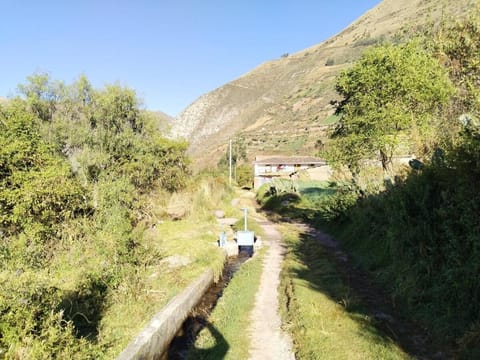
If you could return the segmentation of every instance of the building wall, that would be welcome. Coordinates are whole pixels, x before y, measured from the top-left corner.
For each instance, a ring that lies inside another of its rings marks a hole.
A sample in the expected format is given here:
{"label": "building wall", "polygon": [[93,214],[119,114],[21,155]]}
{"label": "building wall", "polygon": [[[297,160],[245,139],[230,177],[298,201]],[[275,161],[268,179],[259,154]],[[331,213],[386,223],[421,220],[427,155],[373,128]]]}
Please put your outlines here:
{"label": "building wall", "polygon": [[260,164],[254,164],[254,189],[257,189],[264,184],[272,181],[273,178],[283,177],[287,177],[294,172],[303,170],[319,168],[308,164],[300,164],[296,165],[292,164],[274,164],[270,165]]}
{"label": "building wall", "polygon": [[272,165],[256,164],[255,167],[255,175],[278,173],[287,175],[295,171],[295,167],[292,165],[277,165],[279,164]]}

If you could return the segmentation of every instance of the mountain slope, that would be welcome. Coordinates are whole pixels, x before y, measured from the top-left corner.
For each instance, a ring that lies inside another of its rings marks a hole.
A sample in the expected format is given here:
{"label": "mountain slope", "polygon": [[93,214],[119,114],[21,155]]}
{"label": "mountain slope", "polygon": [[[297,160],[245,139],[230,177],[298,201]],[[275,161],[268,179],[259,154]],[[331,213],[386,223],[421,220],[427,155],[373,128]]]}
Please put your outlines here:
{"label": "mountain slope", "polygon": [[172,122],[173,124],[174,119],[173,117],[161,111],[150,111],[151,115],[153,116],[156,121],[158,128],[162,133],[166,132],[170,129]]}
{"label": "mountain slope", "polygon": [[264,63],[246,74],[209,93],[203,95],[184,110],[172,123],[172,137],[184,137],[190,141],[190,152],[199,166],[215,164],[224,152],[229,138],[234,137],[243,137],[247,146],[247,155],[250,159],[259,154],[300,154],[311,155],[317,152],[329,123],[335,120],[332,116],[333,109],[329,102],[336,97],[334,85],[337,74],[359,57],[366,48],[392,37],[401,30],[416,29],[433,20],[438,20],[442,15],[461,16],[476,3],[476,0],[437,1],[433,0],[385,0],[376,7],[370,10],[340,33],[324,42],[292,55]]}

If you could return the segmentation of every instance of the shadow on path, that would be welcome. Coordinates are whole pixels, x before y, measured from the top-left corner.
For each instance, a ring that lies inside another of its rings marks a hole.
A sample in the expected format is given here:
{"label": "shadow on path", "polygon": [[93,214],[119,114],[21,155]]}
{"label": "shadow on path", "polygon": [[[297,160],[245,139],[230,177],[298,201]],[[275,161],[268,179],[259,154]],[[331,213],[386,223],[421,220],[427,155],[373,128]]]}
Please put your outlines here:
{"label": "shadow on path", "polygon": [[166,359],[169,360],[192,359],[203,359],[207,360],[209,359],[213,360],[217,359],[219,360],[224,359],[229,349],[229,345],[221,333],[207,320],[201,317],[192,318],[192,320],[198,328],[196,331],[197,335],[204,328],[208,329],[208,330],[215,340],[215,345],[209,348],[196,348],[193,343],[192,346],[188,351],[188,357],[186,352],[179,353],[174,346],[169,349]]}

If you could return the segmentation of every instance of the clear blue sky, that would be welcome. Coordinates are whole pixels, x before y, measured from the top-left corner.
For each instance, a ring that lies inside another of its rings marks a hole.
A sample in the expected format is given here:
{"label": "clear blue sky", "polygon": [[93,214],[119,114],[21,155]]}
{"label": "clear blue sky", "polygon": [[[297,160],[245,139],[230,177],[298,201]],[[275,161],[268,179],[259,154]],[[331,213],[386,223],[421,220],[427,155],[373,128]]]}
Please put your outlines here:
{"label": "clear blue sky", "polygon": [[141,0],[1,0],[0,39],[1,54],[0,63],[0,96],[7,97],[16,94],[16,87],[34,72],[47,72],[55,79],[70,83],[84,73],[96,87],[115,82],[134,88],[149,110],[161,110],[174,116],[200,96],[240,76],[263,62],[280,57],[283,53],[294,53],[324,40],[337,33],[366,11],[378,4],[379,0]]}

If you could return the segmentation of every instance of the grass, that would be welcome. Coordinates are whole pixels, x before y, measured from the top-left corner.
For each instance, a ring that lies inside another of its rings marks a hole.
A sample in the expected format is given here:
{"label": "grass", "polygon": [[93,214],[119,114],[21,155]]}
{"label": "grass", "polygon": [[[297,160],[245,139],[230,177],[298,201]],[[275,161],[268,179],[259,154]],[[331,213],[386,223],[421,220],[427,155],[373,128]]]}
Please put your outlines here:
{"label": "grass", "polygon": [[366,315],[362,312],[361,305],[347,285],[343,282],[334,265],[329,259],[324,249],[313,239],[299,232],[291,225],[282,225],[282,232],[289,251],[284,262],[281,278],[282,312],[284,319],[289,325],[289,329],[292,335],[297,359],[410,359],[390,338],[384,335],[376,328],[375,320]]}
{"label": "grass", "polygon": [[[238,224],[243,230],[243,212],[231,205],[231,199],[234,194],[225,190],[216,180],[198,184],[198,190],[189,201],[193,204],[189,216],[180,221],[165,221],[157,223],[155,227],[145,231],[142,237],[142,244],[148,254],[160,254],[160,261],[151,261],[151,265],[137,270],[136,275],[127,280],[129,284],[114,293],[115,298],[106,310],[102,320],[104,341],[110,343],[106,358],[114,358],[167,302],[180,292],[208,268],[212,268],[216,276],[220,276],[224,262],[224,254],[217,246],[216,241],[222,227],[212,214],[213,209],[223,209],[226,216],[240,218]],[[245,282],[237,286],[248,288],[245,284],[252,280],[261,265],[261,254],[245,264],[235,278],[244,276]],[[248,224],[249,229],[261,234],[261,228],[249,215]],[[239,206],[248,207],[251,201],[241,198]],[[254,294],[257,286],[254,281],[250,285]],[[239,300],[235,299],[232,305],[227,305],[233,309]],[[212,334],[216,334],[215,329],[209,325]],[[246,309],[242,304],[240,309]]]}
{"label": "grass", "polygon": [[320,124],[323,125],[331,125],[336,123],[340,120],[340,116],[333,114],[329,116],[320,121]]}
{"label": "grass", "polygon": [[261,273],[263,268],[263,260],[265,249],[260,249],[253,258],[245,263],[235,275],[216,306],[209,319],[209,322],[199,335],[195,344],[195,348],[189,352],[188,359],[232,359],[236,360],[241,359],[247,359],[250,345],[250,339],[248,335],[247,336],[251,321],[250,316],[255,300],[255,296],[259,286]]}
{"label": "grass", "polygon": [[[78,329],[94,329],[95,338],[85,342],[82,347],[75,350],[65,358],[85,358],[108,359],[115,358],[167,302],[179,293],[208,268],[212,268],[217,276],[221,273],[224,261],[224,252],[216,247],[216,237],[221,228],[213,218],[200,220],[188,218],[178,221],[165,221],[154,228],[145,230],[141,238],[143,264],[115,266],[115,259],[102,258],[98,257],[98,244],[89,242],[78,242],[76,246],[65,245],[65,250],[59,253],[50,268],[34,272],[27,270],[21,272],[16,276],[6,270],[0,271],[0,284],[6,285],[7,278],[14,278],[16,284],[37,282],[39,289],[59,289],[64,295],[62,303],[66,310],[66,317],[72,308],[80,310],[70,318]],[[114,276],[120,282],[113,288],[106,288],[97,295],[95,283],[105,284],[102,280],[106,276]],[[40,358],[38,351],[27,356],[33,358]]]}
{"label": "grass", "polygon": [[[118,239],[106,231],[95,237],[88,224],[80,222],[71,224],[71,228],[84,229],[66,234],[56,246],[55,256],[49,267],[33,272],[29,270],[3,269],[0,273],[0,286],[20,287],[19,291],[3,292],[0,296],[0,303],[7,302],[29,301],[37,298],[37,293],[41,295],[42,303],[49,309],[59,307],[63,314],[63,323],[29,307],[25,314],[19,310],[11,313],[8,323],[20,323],[14,317],[45,317],[49,327],[39,335],[25,334],[26,338],[45,336],[52,344],[39,349],[19,344],[14,352],[27,354],[23,358],[49,358],[58,353],[48,352],[53,347],[65,358],[80,358],[111,359],[117,356],[163,306],[208,268],[212,268],[218,277],[223,269],[224,253],[216,245],[217,234],[222,230],[213,215],[213,209],[222,209],[230,216],[240,217],[240,211],[230,205],[232,194],[219,179],[200,180],[185,191],[185,205],[189,210],[188,215],[180,221],[169,220],[165,208],[168,198],[162,198],[161,194],[152,195],[144,217],[145,221],[138,223],[132,234],[137,243],[130,263],[120,258],[111,249]],[[8,342],[16,334],[0,322],[2,335]],[[66,344],[59,344],[52,335],[52,331],[63,332],[67,331],[69,336],[56,334]],[[22,284],[33,284],[28,287],[33,294],[22,295]],[[8,293],[12,299],[3,299],[2,295]],[[0,359],[4,349],[0,347]]]}
{"label": "grass", "polygon": [[217,237],[222,228],[213,215],[213,209],[223,209],[228,216],[241,217],[241,211],[232,207],[230,203],[233,194],[227,190],[224,184],[217,179],[201,180],[197,184],[196,191],[185,194],[185,207],[190,207],[188,216],[181,220],[175,221],[166,220],[157,222],[155,227],[147,230],[141,236],[142,245],[145,250],[145,257],[158,255],[159,259],[150,262],[141,269],[137,269],[125,285],[113,293],[111,304],[105,311],[102,321],[102,333],[104,337],[103,341],[109,343],[106,358],[114,357],[125,348],[128,344],[166,303],[184,289],[208,268],[213,269],[216,277],[220,276],[224,263],[225,255],[217,246]]}
{"label": "grass", "polygon": [[[285,214],[292,218],[303,220],[309,219],[315,216],[315,210],[324,199],[336,193],[336,189],[335,185],[327,181],[305,180],[300,180],[295,183],[299,193],[281,192],[276,196],[272,196],[269,192],[270,185],[260,188],[257,195],[257,198],[263,208],[267,210],[272,210],[280,214]],[[279,184],[277,191],[282,187]]]}
{"label": "grass", "polygon": [[335,193],[336,191],[329,181],[307,180],[298,181],[298,190],[301,196],[302,200],[306,201],[310,203],[314,203],[323,199],[324,197]]}
{"label": "grass", "polygon": [[[216,235],[210,230],[217,225],[210,222],[195,222],[187,219],[173,222],[169,221],[159,225],[151,232],[146,240],[150,249],[161,253],[164,258],[158,263],[139,270],[127,280],[131,285],[125,287],[121,287],[111,296],[112,303],[106,310],[102,320],[102,333],[106,341],[116,343],[108,348],[107,358],[113,357],[126,347],[129,343],[151,319],[156,312],[160,311],[165,304],[184,289],[202,273],[208,268],[213,268],[218,277],[223,267],[224,253],[216,248]],[[135,321],[125,321],[125,319],[135,319]]]}

